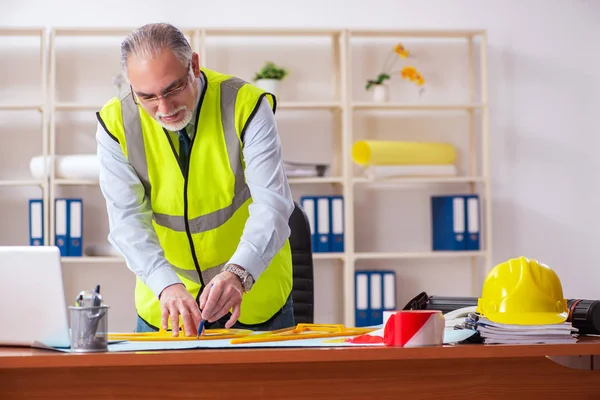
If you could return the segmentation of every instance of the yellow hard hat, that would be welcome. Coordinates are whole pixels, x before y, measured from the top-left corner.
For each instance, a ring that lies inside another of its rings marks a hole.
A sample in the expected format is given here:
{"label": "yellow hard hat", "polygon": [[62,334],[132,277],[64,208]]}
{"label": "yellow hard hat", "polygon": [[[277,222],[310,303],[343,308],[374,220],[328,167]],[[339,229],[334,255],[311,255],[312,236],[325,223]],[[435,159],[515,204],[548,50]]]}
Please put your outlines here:
{"label": "yellow hard hat", "polygon": [[562,286],[559,278],[555,271],[536,260],[518,257],[499,264],[490,271],[484,282],[481,296],[478,300],[477,312],[494,322],[506,324],[527,325],[534,325],[555,324],[565,322],[568,317],[568,308],[567,301],[563,296]]}

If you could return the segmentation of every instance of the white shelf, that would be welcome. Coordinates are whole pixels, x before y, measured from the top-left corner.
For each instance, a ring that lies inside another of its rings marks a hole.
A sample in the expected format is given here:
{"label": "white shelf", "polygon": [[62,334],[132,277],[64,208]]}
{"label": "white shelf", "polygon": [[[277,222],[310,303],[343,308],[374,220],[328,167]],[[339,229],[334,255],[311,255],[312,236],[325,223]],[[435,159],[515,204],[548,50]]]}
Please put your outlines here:
{"label": "white shelf", "polygon": [[9,187],[30,186],[40,186],[44,185],[44,181],[30,180],[0,180],[0,187]]}
{"label": "white shelf", "polygon": [[[340,300],[343,311],[343,323],[349,326],[354,323],[354,280],[355,262],[362,260],[464,258],[467,265],[475,266],[478,257],[483,257],[489,270],[491,247],[491,218],[489,174],[489,143],[487,93],[487,34],[480,30],[403,30],[250,28],[190,27],[181,29],[191,40],[191,44],[205,63],[207,50],[207,38],[220,36],[267,37],[283,38],[292,37],[323,37],[331,42],[331,81],[333,92],[330,101],[282,101],[277,103],[277,109],[282,112],[341,111],[332,125],[333,161],[336,176],[318,177],[288,178],[290,185],[324,185],[317,188],[344,196],[344,253],[313,253],[313,260],[343,261],[343,293]],[[386,187],[410,188],[412,184],[425,185],[448,184],[469,184],[468,189],[483,193],[481,205],[485,210],[482,220],[482,251],[436,252],[355,252],[356,231],[362,227],[355,225],[355,198],[361,188],[378,189]],[[470,66],[478,56],[479,65],[476,69],[481,75],[480,82],[474,82],[474,67],[465,71],[468,78],[468,96],[446,103],[432,104],[396,102],[376,103],[353,98],[353,89],[356,79],[365,79],[352,70],[351,57],[353,41],[376,41],[381,38],[400,40],[404,38],[420,38],[445,41],[467,40],[469,48],[465,55]],[[359,112],[373,118],[398,112],[427,113],[453,112],[470,119],[464,133],[468,135],[469,147],[464,155],[468,167],[463,176],[443,176],[378,178],[372,179],[362,176],[354,176],[355,164],[352,159],[351,148],[358,136],[354,125],[354,118]],[[56,152],[56,126],[59,112],[83,112],[90,115],[101,108],[107,99],[90,97],[82,101],[59,101],[56,77],[63,73],[63,63],[57,63],[57,42],[67,36],[87,37],[91,36],[120,38],[132,31],[134,27],[61,27],[49,29],[48,41],[45,28],[17,29],[0,29],[0,35],[41,35],[42,59],[41,96],[27,100],[22,104],[0,104],[0,110],[40,110],[43,116],[42,139],[43,154],[53,156]],[[56,179],[53,165],[49,179],[40,182],[33,180],[0,181],[0,186],[42,186],[46,209],[44,224],[47,243],[54,243],[54,214],[52,205],[58,189],[62,186],[82,186],[81,191],[98,185],[97,179]],[[62,257],[63,263],[96,265],[125,262],[122,257],[84,257]],[[481,127],[481,136],[475,134],[475,123]],[[476,94],[473,89],[479,85],[481,93]],[[471,116],[480,116],[478,122]],[[475,168],[476,163],[481,163],[480,168]]]}
{"label": "white shelf", "polygon": [[354,258],[358,260],[361,259],[367,260],[386,259],[416,259],[439,258],[451,258],[474,257],[481,257],[486,255],[486,251],[432,251],[430,252],[359,252],[355,253]]}
{"label": "white shelf", "polygon": [[296,110],[308,110],[315,109],[313,110],[324,109],[337,109],[341,107],[341,104],[338,102],[289,102],[285,102],[277,103],[277,109]]}
{"label": "white shelf", "polygon": [[44,110],[42,105],[30,104],[0,104],[0,110],[7,111],[40,111]]}
{"label": "white shelf", "polygon": [[[90,264],[113,263],[117,263],[125,261],[123,257],[113,257],[91,256],[84,256],[82,257],[61,257],[62,263],[73,263]],[[341,260],[345,257],[344,253],[313,253],[313,260]]]}
{"label": "white shelf", "polygon": [[[341,107],[340,102],[311,102],[313,101],[299,102],[288,101],[286,102],[277,103],[277,110],[320,110],[337,109]],[[55,105],[55,109],[61,111],[96,111],[102,108],[103,104],[84,103],[74,102],[57,102]]]}
{"label": "white shelf", "polygon": [[96,180],[74,179],[55,179],[53,184],[64,186],[83,186],[98,185],[100,181]]}
{"label": "white shelf", "polygon": [[284,28],[252,28],[208,28],[202,31],[207,36],[274,36],[278,37],[285,36],[287,37],[292,36],[332,36],[341,34],[341,30],[323,29],[306,29]]}
{"label": "white shelf", "polygon": [[358,29],[356,30],[351,30],[349,34],[353,37],[374,37],[378,38],[393,37],[398,38],[402,37],[442,39],[445,38],[470,38],[476,35],[481,35],[486,33],[482,30],[362,30]]}
{"label": "white shelf", "polygon": [[345,257],[345,253],[325,253],[313,252],[313,260],[343,260]]}
{"label": "white shelf", "polygon": [[343,177],[315,177],[297,178],[289,177],[288,180],[289,184],[334,184],[338,183],[339,184],[343,183]]}
{"label": "white shelf", "polygon": [[447,183],[482,183],[486,181],[485,177],[469,176],[454,176],[450,177],[446,176],[442,176],[438,177],[408,177],[373,179],[362,177],[357,177],[352,180],[357,185],[392,185],[415,184],[431,184],[438,183],[442,184]]}
{"label": "white shelf", "polygon": [[0,36],[40,36],[44,35],[46,29],[42,27],[34,28],[36,27],[27,28],[15,27],[13,28],[5,27],[0,29]]}
{"label": "white shelf", "polygon": [[481,104],[420,104],[398,103],[392,102],[386,103],[364,102],[358,102],[353,104],[353,108],[357,110],[398,110],[421,111],[459,111],[479,109],[484,106]]}
{"label": "white shelf", "polygon": [[61,257],[62,263],[75,263],[88,264],[109,263],[119,263],[125,261],[123,257],[113,257],[91,256],[84,256],[82,257]]}

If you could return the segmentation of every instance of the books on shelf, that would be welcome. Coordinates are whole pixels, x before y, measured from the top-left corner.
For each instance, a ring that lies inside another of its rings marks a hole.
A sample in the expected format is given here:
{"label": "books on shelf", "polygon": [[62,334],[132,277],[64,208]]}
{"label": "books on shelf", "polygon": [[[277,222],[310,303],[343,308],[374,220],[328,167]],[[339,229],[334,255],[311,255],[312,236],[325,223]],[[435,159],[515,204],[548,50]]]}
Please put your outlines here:
{"label": "books on shelf", "polygon": [[480,218],[479,195],[474,194],[459,195],[431,196],[431,205],[432,251],[457,251],[480,250]]}
{"label": "books on shelf", "polygon": [[44,213],[43,200],[38,198],[34,198],[29,200],[29,242],[31,246],[42,246],[45,244],[44,233]]}
{"label": "books on shelf", "polygon": [[324,164],[308,163],[302,163],[296,162],[284,161],[283,163],[285,172],[287,177],[291,178],[314,177],[324,177],[329,165]]}
{"label": "books on shelf", "polygon": [[313,253],[320,252],[344,252],[344,201],[342,196],[338,195],[333,195],[329,196],[303,196],[300,200],[300,204],[304,210],[307,216],[311,230],[312,248]]}
{"label": "books on shelf", "polygon": [[355,270],[355,323],[356,327],[372,326],[382,324],[384,311],[392,311],[396,309],[396,275],[394,270]]}
{"label": "books on shelf", "polygon": [[63,257],[82,257],[83,225],[83,212],[82,199],[78,198],[55,198],[55,243]]}

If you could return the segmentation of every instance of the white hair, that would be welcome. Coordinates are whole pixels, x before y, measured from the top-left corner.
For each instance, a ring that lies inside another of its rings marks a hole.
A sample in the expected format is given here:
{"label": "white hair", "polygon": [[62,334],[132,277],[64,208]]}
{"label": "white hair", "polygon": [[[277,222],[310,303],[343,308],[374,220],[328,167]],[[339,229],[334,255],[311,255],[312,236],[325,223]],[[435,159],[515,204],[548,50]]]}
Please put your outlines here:
{"label": "white hair", "polygon": [[124,39],[121,45],[121,67],[123,72],[127,77],[127,63],[130,56],[140,56],[146,58],[154,58],[160,55],[163,49],[170,49],[181,63],[185,66],[190,61],[193,53],[190,45],[184,34],[178,29],[172,25],[165,23],[155,23],[145,25],[133,31]]}

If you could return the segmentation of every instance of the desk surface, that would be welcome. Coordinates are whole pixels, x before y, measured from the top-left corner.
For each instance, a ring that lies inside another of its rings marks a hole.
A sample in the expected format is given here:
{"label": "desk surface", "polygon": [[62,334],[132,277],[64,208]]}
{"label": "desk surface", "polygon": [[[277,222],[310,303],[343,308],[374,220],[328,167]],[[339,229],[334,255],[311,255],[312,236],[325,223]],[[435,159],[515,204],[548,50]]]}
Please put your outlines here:
{"label": "desk surface", "polygon": [[92,366],[101,367],[192,365],[203,365],[259,363],[267,364],[272,363],[284,364],[295,363],[374,361],[413,360],[439,360],[493,358],[520,358],[554,356],[600,355],[600,337],[581,337],[577,344],[504,345],[485,345],[475,344],[412,348],[382,347],[292,348],[251,348],[229,349],[204,349],[163,351],[89,353],[83,354],[67,353],[38,349],[0,347],[0,369],[35,368],[63,368]]}
{"label": "desk surface", "polygon": [[600,399],[600,382],[598,372],[567,368],[552,360],[548,356],[600,355],[600,338],[586,337],[576,344],[562,345],[464,345],[421,348],[363,347],[309,348],[257,348],[184,350],[128,353],[76,354],[33,349],[0,348],[0,398],[22,399],[47,398],[104,400],[109,398],[159,400],[172,398],[208,398],[265,400],[274,398],[291,400],[324,399],[362,400],[371,398],[384,399],[412,398],[436,400],[440,398],[462,400],[467,397],[503,400],[509,398],[541,398],[548,400],[570,398]]}

